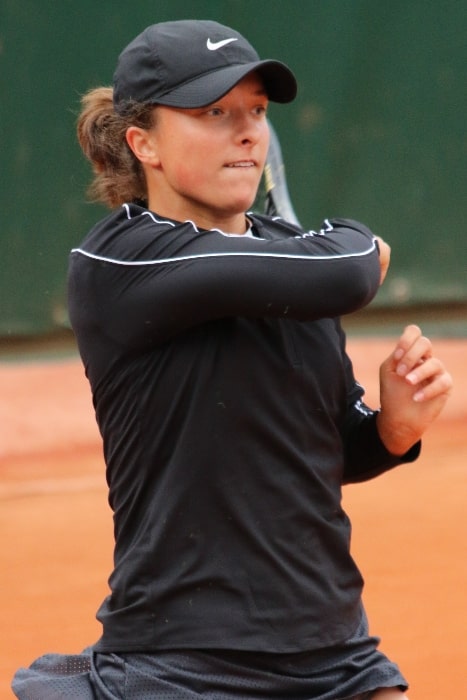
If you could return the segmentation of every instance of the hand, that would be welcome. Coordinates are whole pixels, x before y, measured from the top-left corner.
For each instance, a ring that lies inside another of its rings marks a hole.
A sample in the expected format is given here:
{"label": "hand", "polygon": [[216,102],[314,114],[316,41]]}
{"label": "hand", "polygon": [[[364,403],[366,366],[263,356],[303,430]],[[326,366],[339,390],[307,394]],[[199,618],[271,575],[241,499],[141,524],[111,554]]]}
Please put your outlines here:
{"label": "hand", "polygon": [[375,236],[379,249],[379,255],[381,272],[380,279],[380,286],[384,282],[389,266],[390,262],[391,248],[381,237]]}
{"label": "hand", "polygon": [[444,406],[451,391],[453,383],[451,377],[440,360],[433,356],[432,342],[423,335],[419,327],[415,325],[408,325],[398,340],[394,351],[380,366],[380,392],[381,410],[377,417],[378,432],[387,449],[395,455],[402,455],[419,440],[427,428],[437,417]]}

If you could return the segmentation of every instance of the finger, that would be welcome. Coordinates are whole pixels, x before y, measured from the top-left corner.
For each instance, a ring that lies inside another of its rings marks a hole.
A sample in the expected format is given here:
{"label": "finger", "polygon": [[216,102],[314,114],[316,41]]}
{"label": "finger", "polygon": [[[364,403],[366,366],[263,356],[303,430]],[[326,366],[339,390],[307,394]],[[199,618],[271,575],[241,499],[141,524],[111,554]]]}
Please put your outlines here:
{"label": "finger", "polygon": [[405,376],[409,373],[432,357],[433,353],[431,341],[426,336],[420,335],[415,338],[410,346],[399,358],[396,367],[396,373],[400,376]]}
{"label": "finger", "polygon": [[389,245],[380,237],[376,236],[375,238],[378,244],[380,264],[381,271],[380,276],[380,285],[383,283],[388,271],[390,263],[391,249]]}
{"label": "finger", "polygon": [[444,366],[438,358],[430,358],[425,361],[421,361],[416,367],[405,375],[405,380],[414,386],[415,386],[424,382],[428,382],[445,373]]}
{"label": "finger", "polygon": [[400,360],[412,346],[415,341],[423,334],[421,330],[416,324],[411,324],[406,327],[403,332],[398,341],[394,352],[394,356],[395,360]]}
{"label": "finger", "polygon": [[452,389],[453,383],[451,375],[447,372],[443,372],[442,374],[436,376],[432,380],[425,384],[414,394],[413,399],[416,402],[425,402],[443,398],[447,401]]}

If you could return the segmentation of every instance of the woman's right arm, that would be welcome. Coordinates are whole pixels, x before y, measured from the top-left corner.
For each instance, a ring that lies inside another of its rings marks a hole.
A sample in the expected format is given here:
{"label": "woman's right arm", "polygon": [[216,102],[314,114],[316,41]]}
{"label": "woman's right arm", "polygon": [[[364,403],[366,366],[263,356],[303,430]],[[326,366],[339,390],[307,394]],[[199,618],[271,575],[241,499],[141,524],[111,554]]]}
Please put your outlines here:
{"label": "woman's right arm", "polygon": [[[109,245],[91,251],[89,244],[72,252],[69,277],[70,303],[74,324],[85,311],[94,315],[93,323],[102,326],[107,334],[120,342],[132,344],[145,341],[149,333],[154,341],[160,342],[190,327],[215,319],[234,316],[291,318],[301,320],[340,316],[367,305],[377,292],[382,274],[378,247],[386,257],[386,244],[378,243],[370,230],[354,221],[339,219],[326,221],[320,232],[303,232],[283,222],[272,222],[272,237],[227,236],[217,231],[197,231],[191,223],[163,226],[149,215],[143,219],[144,225],[109,239]],[[258,218],[260,235],[267,235],[267,219]]]}

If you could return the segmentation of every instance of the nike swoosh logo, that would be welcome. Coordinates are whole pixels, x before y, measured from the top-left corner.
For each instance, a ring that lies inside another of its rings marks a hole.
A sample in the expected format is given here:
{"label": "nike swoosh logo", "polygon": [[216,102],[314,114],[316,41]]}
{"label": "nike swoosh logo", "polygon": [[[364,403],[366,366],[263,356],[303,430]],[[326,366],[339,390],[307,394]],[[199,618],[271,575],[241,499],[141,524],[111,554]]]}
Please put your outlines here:
{"label": "nike swoosh logo", "polygon": [[212,42],[209,37],[207,40],[207,46],[208,50],[214,51],[219,49],[224,46],[230,43],[239,40],[236,38],[231,38],[223,40],[216,42]]}

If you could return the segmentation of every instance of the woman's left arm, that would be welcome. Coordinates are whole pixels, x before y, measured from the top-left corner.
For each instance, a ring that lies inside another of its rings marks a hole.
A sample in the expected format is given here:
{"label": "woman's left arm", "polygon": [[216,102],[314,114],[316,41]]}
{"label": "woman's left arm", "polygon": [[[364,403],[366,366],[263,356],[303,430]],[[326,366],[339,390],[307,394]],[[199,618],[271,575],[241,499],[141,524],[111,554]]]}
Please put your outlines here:
{"label": "woman's left arm", "polygon": [[343,428],[343,440],[345,455],[343,483],[352,483],[369,480],[401,464],[415,461],[420,454],[421,444],[420,440],[424,432],[440,413],[452,389],[452,379],[441,361],[433,356],[433,346],[417,326],[411,325],[405,328],[393,351],[380,367],[380,409],[376,411],[363,404],[363,390],[354,379],[350,361],[346,355],[349,390],[349,403]]}
{"label": "woman's left arm", "polygon": [[416,325],[409,325],[404,330],[393,351],[380,367],[380,400],[381,408],[376,419],[378,433],[387,450],[394,455],[403,455],[418,441],[429,426],[437,417],[446,403],[453,386],[452,378],[439,358],[434,356],[431,342]]}

